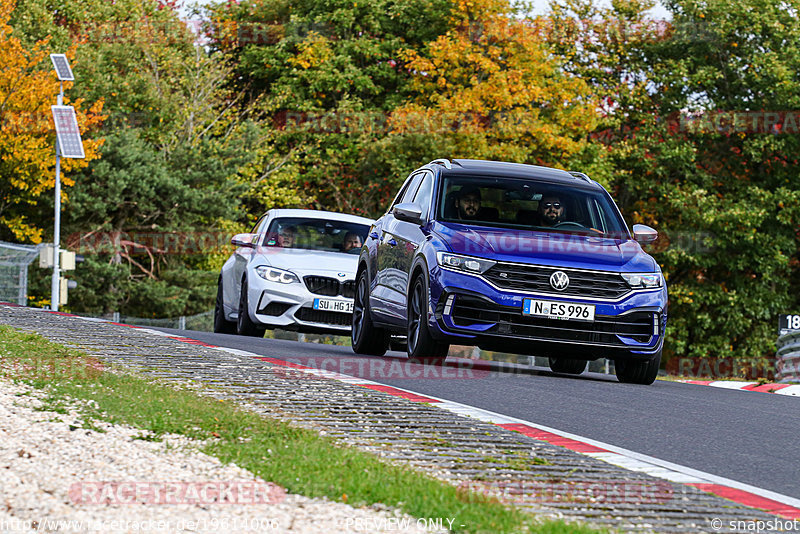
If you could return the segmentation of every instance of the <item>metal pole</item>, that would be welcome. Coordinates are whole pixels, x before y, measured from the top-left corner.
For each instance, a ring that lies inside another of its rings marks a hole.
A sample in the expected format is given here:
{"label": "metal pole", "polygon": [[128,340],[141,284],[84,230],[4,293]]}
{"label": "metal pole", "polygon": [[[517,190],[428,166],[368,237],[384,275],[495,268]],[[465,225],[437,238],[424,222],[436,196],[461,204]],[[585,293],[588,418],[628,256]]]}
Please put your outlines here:
{"label": "metal pole", "polygon": [[[54,227],[53,270],[51,284],[51,310],[58,311],[59,307],[60,291],[60,252],[59,248],[60,244],[60,214],[61,194],[60,171],[60,156],[58,148],[58,142],[56,142],[55,192]],[[63,102],[63,80],[60,84],[60,90],[57,102],[60,107]]]}
{"label": "metal pole", "polygon": [[19,287],[17,303],[21,306],[27,306],[27,265],[23,266],[20,266],[19,275]]}

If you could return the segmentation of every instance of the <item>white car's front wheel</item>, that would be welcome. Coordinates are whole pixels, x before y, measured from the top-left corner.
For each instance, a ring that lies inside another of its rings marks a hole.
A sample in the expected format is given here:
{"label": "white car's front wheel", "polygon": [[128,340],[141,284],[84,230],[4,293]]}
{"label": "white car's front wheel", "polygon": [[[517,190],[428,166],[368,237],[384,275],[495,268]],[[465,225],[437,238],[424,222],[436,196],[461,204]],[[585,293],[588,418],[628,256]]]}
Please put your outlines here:
{"label": "white car's front wheel", "polygon": [[218,282],[218,288],[215,305],[214,316],[214,333],[237,334],[237,326],[235,322],[229,321],[225,318],[223,304],[223,288],[221,276]]}
{"label": "white car's front wheel", "polygon": [[266,328],[253,322],[250,318],[248,309],[249,307],[247,293],[247,283],[246,279],[243,279],[241,287],[238,312],[237,325],[237,333],[240,335],[255,337],[263,337],[265,332]]}

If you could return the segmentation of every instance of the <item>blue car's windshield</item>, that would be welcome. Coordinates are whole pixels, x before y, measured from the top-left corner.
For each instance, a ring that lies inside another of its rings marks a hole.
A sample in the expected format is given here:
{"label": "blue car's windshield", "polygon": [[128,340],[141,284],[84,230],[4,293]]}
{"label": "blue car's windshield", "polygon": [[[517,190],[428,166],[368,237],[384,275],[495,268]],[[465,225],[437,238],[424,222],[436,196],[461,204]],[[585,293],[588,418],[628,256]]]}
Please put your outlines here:
{"label": "blue car's windshield", "polygon": [[437,219],[441,221],[483,226],[574,233],[611,237],[626,237],[630,234],[609,197],[601,191],[579,187],[572,187],[529,179],[446,175],[440,182],[437,210]]}

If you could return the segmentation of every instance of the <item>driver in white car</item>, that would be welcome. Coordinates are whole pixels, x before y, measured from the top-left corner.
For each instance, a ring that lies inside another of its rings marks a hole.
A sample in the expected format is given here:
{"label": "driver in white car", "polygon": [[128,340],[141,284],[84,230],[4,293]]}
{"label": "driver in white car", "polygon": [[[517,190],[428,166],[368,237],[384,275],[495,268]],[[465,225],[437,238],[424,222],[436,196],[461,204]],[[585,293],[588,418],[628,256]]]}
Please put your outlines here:
{"label": "driver in white car", "polygon": [[285,226],[280,229],[278,239],[278,246],[285,248],[291,248],[294,246],[296,235],[296,229],[291,226]]}
{"label": "driver in white car", "polygon": [[558,196],[554,195],[544,195],[538,205],[538,212],[540,220],[542,226],[553,226],[563,221],[566,213],[565,205],[561,202]]}
{"label": "driver in white car", "polygon": [[363,245],[360,237],[357,233],[353,232],[347,232],[344,239],[341,249],[344,252],[349,252],[354,249],[360,250]]}

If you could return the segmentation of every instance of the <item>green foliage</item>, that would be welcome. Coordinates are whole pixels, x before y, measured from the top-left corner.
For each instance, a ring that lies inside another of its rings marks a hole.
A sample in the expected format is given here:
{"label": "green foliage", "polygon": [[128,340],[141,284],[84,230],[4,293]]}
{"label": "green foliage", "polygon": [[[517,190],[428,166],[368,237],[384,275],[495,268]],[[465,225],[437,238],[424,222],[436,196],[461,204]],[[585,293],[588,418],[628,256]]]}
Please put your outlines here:
{"label": "green foliage", "polygon": [[608,116],[595,137],[606,146],[606,156],[611,163],[613,190],[630,222],[650,224],[663,234],[652,250],[668,277],[670,294],[670,328],[664,353],[669,357],[731,356],[748,360],[765,359],[774,349],[777,315],[798,308],[798,247],[799,243],[797,200],[800,193],[796,154],[800,148],[797,133],[708,126],[714,112],[755,112],[747,116],[748,125],[759,110],[778,111],[797,109],[798,23],[780,3],[772,0],[751,0],[734,5],[720,0],[699,3],[679,0],[668,4],[673,14],[673,26],[647,24],[644,18],[645,3],[619,2],[604,10],[591,7],[588,2],[570,1],[554,8],[557,32],[577,38],[579,30],[584,36],[579,46],[562,45],[561,52],[571,56],[570,69],[593,83],[595,90],[608,106]]}
{"label": "green foliage", "polygon": [[[277,187],[264,194],[262,181],[248,196],[248,206],[252,213],[275,207],[267,202],[279,202],[277,206],[310,207],[375,216],[384,206],[409,169],[405,150],[387,152],[385,137],[389,129],[388,114],[408,97],[410,73],[400,55],[407,47],[419,48],[445,30],[452,4],[444,0],[428,1],[414,0],[366,2],[314,1],[293,5],[255,0],[234,5],[222,2],[210,8],[213,29],[212,42],[234,67],[236,75],[230,79],[234,88],[245,90],[267,124],[275,124],[271,153],[263,158],[258,175],[278,169],[269,179]],[[392,169],[375,164],[388,162]],[[296,185],[295,193],[284,183]]]}
{"label": "green foliage", "polygon": [[[413,0],[357,2],[339,0],[218,2],[208,7],[211,52],[193,45],[191,33],[178,22],[176,13],[155,0],[20,0],[10,20],[17,37],[30,46],[45,35],[59,51],[74,44],[77,82],[69,95],[107,102],[103,153],[66,189],[65,234],[76,238],[106,232],[235,232],[246,229],[265,210],[278,207],[311,207],[379,217],[409,171],[437,157],[483,157],[544,164],[584,171],[611,189],[628,222],[653,225],[663,236],[651,249],[670,281],[670,320],[665,357],[717,355],[754,360],[772,354],[777,314],[800,311],[800,123],[765,127],[766,113],[800,109],[799,1],[757,0],[670,0],[671,22],[648,20],[649,0],[616,0],[604,8],[589,0],[554,0],[549,16],[525,20],[504,0]],[[129,248],[98,253],[75,271],[81,285],[70,297],[73,308],[173,316],[211,308],[213,279],[229,251],[220,245],[202,255]],[[53,208],[43,199],[30,220],[45,220]],[[727,113],[729,124],[718,129],[719,112]],[[730,113],[751,112],[731,125]],[[40,296],[50,292],[43,281]]]}

